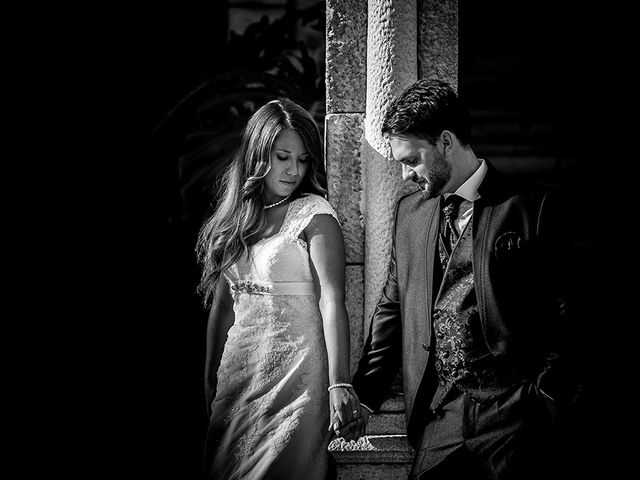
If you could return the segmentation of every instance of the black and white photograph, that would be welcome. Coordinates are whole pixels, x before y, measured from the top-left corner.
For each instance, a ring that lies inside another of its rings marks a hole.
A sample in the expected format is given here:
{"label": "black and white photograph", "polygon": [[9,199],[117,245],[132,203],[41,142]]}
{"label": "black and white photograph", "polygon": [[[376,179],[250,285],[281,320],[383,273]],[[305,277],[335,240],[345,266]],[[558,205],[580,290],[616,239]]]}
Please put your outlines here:
{"label": "black and white photograph", "polygon": [[624,459],[619,427],[627,421],[613,397],[626,364],[616,339],[629,329],[608,307],[622,296],[612,282],[603,244],[612,227],[605,211],[622,168],[619,136],[612,132],[625,94],[604,8],[578,2],[437,0],[212,0],[86,7],[57,25],[72,65],[58,112],[72,118],[61,139],[74,163],[66,180],[74,235],[65,245],[79,255],[69,308],[78,311],[65,361],[75,400],[63,401],[75,415],[74,444],[58,461],[83,478],[206,480],[517,480],[615,478]]}

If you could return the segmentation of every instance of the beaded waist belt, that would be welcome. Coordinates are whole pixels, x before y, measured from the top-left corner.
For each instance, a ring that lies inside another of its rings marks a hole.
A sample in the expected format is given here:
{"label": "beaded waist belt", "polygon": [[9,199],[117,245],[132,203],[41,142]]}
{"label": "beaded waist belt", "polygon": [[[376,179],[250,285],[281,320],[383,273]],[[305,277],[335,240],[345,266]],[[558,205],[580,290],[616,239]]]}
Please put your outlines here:
{"label": "beaded waist belt", "polygon": [[270,295],[274,296],[281,295],[315,295],[314,282],[278,282],[274,283],[264,282],[242,281],[240,282],[232,283],[230,287],[233,293],[238,293],[258,295]]}

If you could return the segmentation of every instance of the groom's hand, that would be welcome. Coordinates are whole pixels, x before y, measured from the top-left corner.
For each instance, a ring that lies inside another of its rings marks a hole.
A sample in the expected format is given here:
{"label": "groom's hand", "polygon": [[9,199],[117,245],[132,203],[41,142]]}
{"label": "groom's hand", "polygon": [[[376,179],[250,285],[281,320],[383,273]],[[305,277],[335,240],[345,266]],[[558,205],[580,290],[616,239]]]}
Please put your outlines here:
{"label": "groom's hand", "polygon": [[361,407],[360,410],[360,414],[350,422],[344,425],[339,425],[338,428],[334,429],[336,436],[342,438],[346,441],[357,440],[366,434],[366,431],[370,414],[368,410]]}

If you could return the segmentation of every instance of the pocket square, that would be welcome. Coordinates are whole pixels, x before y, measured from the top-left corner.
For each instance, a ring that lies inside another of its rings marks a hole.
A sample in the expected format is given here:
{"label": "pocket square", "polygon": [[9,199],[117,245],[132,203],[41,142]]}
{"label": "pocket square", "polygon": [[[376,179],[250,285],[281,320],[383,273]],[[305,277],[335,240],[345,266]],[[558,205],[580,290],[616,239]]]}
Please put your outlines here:
{"label": "pocket square", "polygon": [[502,234],[496,239],[494,246],[494,250],[496,258],[513,255],[522,247],[522,239],[516,232],[510,231]]}

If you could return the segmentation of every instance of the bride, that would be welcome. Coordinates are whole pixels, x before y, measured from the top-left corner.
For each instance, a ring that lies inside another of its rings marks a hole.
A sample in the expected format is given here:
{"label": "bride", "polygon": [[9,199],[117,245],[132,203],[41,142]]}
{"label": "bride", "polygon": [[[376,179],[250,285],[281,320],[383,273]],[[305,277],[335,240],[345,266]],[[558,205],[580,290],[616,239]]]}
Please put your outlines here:
{"label": "bride", "polygon": [[[268,103],[255,112],[247,124],[236,156],[224,176],[217,209],[201,228],[196,251],[202,268],[200,290],[211,307],[207,329],[207,351],[205,367],[205,393],[210,416],[205,446],[205,473],[212,479],[285,479],[324,480],[330,477],[327,447],[332,431],[353,421],[360,422],[360,403],[349,382],[349,325],[345,305],[345,262],[343,236],[335,211],[324,197],[324,174],[321,138],[315,121],[307,111],[288,99],[279,99]],[[364,422],[353,434],[364,434]]]}

